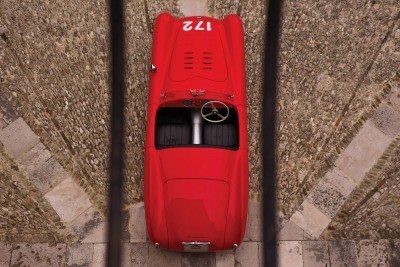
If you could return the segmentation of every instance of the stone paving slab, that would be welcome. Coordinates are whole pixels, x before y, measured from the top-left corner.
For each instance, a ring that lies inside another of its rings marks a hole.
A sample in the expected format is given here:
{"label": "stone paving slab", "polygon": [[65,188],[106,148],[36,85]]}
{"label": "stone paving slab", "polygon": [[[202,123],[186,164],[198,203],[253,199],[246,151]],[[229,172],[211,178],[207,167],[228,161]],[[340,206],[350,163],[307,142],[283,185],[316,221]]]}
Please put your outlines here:
{"label": "stone paving slab", "polygon": [[294,222],[289,220],[284,226],[278,233],[277,238],[277,240],[282,241],[306,240],[308,240],[312,239],[312,237]]}
{"label": "stone paving slab", "polygon": [[52,267],[61,267],[65,266],[65,262],[66,244],[57,244],[54,246],[47,244],[19,244],[15,246],[12,252],[12,256],[10,264],[11,267],[17,266]]}
{"label": "stone paving slab", "polygon": [[30,128],[22,118],[19,118],[0,131],[0,140],[4,145],[7,151],[15,158],[30,150],[33,147],[39,142],[39,138]]}
{"label": "stone paving slab", "polygon": [[207,1],[203,0],[180,0],[180,10],[183,14],[183,15],[187,17],[190,16],[203,16],[208,14],[207,7]]}
{"label": "stone paving slab", "polygon": [[392,139],[383,133],[378,129],[375,126],[371,121],[367,121],[359,132],[354,138],[350,144],[341,154],[335,163],[335,164],[345,175],[354,180],[355,184],[359,184],[365,175],[374,165],[383,153],[390,143]]}
{"label": "stone paving slab", "polygon": [[262,241],[263,239],[262,226],[262,204],[259,202],[253,200],[249,200],[248,207],[248,214],[246,230],[244,240],[247,241]]}
{"label": "stone paving slab", "polygon": [[371,266],[388,267],[387,244],[387,240],[381,240],[377,241],[369,240],[362,240],[357,242],[356,246],[357,256],[357,262],[358,266],[362,267],[367,266]]}
{"label": "stone paving slab", "polygon": [[16,161],[20,166],[21,170],[25,171],[29,174],[30,174],[35,171],[38,167],[42,166],[47,161],[51,158],[51,154],[50,153],[43,144],[44,143],[39,142],[31,149],[16,159]]}
{"label": "stone paving slab", "polygon": [[94,246],[93,244],[79,244],[75,243],[73,244],[67,244],[66,253],[66,267],[91,266],[92,266],[93,262],[93,258]]}
{"label": "stone paving slab", "polygon": [[85,211],[81,214],[74,220],[71,223],[71,228],[73,232],[78,238],[80,240],[81,240],[89,236],[104,220],[103,216],[101,215],[99,211],[92,207],[91,207]]}
{"label": "stone paving slab", "polygon": [[329,259],[328,246],[326,242],[324,241],[302,241],[302,252],[303,262],[304,266],[309,267],[307,266],[318,267],[326,267],[330,266]]}
{"label": "stone paving slab", "polygon": [[241,266],[259,266],[260,264],[260,257],[258,253],[259,252],[258,243],[259,242],[243,242],[237,249],[235,252],[235,259],[238,265]]}
{"label": "stone paving slab", "polygon": [[357,266],[357,260],[356,243],[352,240],[338,240],[336,241],[328,241],[330,256],[331,267],[350,267]]}
{"label": "stone paving slab", "polygon": [[400,134],[400,112],[394,110],[394,109],[384,102],[378,107],[378,108],[371,119],[377,128],[388,136],[394,138],[399,132]]}
{"label": "stone paving slab", "polygon": [[278,266],[281,267],[301,267],[303,266],[302,251],[302,245],[300,241],[279,241],[278,244],[277,250],[278,254]]}
{"label": "stone paving slab", "polygon": [[303,229],[311,236],[314,238],[317,238],[329,224],[331,220],[328,216],[323,213],[317,208],[312,204],[309,201],[305,200],[298,210],[294,213],[290,220],[292,221]]}
{"label": "stone paving slab", "polygon": [[144,203],[140,202],[133,205],[132,206],[129,210],[130,214],[129,224],[130,242],[146,242],[147,237],[146,226],[145,216]]}
{"label": "stone paving slab", "polygon": [[216,255],[216,267],[226,267],[235,266],[235,254],[230,251],[225,252],[225,251],[223,252],[217,252]]}
{"label": "stone paving slab", "polygon": [[87,196],[79,186],[75,183],[71,177],[68,177],[46,194],[44,196],[49,202],[60,217],[64,222],[70,222],[72,221],[83,212],[89,208],[91,204]]}

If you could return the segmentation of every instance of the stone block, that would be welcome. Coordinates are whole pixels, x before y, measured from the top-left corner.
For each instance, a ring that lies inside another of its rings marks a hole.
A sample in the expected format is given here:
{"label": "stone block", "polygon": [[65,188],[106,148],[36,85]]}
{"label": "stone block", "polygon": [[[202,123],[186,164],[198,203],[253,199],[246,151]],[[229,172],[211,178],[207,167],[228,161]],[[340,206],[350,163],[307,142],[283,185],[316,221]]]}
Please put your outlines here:
{"label": "stone block", "polygon": [[214,253],[183,253],[182,255],[182,259],[181,266],[184,267],[199,267],[206,266],[215,267],[216,265],[216,254]]}
{"label": "stone block", "polygon": [[302,245],[300,241],[279,241],[277,245],[278,261],[278,266],[281,267],[285,267],[292,266],[301,267],[303,266],[302,251]]}
{"label": "stone block", "polygon": [[12,253],[11,263],[10,266],[24,266],[47,267],[65,267],[65,260],[66,244],[57,244],[54,246],[44,243],[42,244],[20,244],[16,245]]}
{"label": "stone block", "polygon": [[346,176],[350,178],[358,185],[366,174],[373,166],[381,156],[390,143],[392,139],[375,127],[375,126],[371,121],[367,121],[346,149],[344,150],[336,161],[335,164]]}
{"label": "stone block", "polygon": [[91,266],[96,267],[102,267],[106,266],[106,248],[107,248],[105,243],[100,243],[96,244],[93,244],[93,261],[92,259],[93,265]]}
{"label": "stone block", "polygon": [[249,199],[248,206],[248,214],[246,230],[244,240],[247,241],[263,241],[262,210],[262,204],[258,202],[250,200]]}
{"label": "stone block", "polygon": [[32,148],[39,142],[39,138],[30,128],[22,118],[19,118],[0,131],[0,140],[4,145],[6,149],[12,157],[17,158],[24,153],[28,151]]}
{"label": "stone block", "polygon": [[231,251],[222,251],[216,253],[216,267],[228,267],[235,266],[235,257],[233,252]]}
{"label": "stone block", "polygon": [[145,215],[144,204],[145,203],[141,202],[135,204],[130,207],[129,211],[130,213],[129,222],[130,242],[146,242],[146,226]]}
{"label": "stone block", "polygon": [[346,199],[332,184],[321,179],[316,186],[311,191],[307,198],[309,202],[315,206],[321,211],[325,214],[332,218],[334,217],[345,201]]}
{"label": "stone block", "polygon": [[330,254],[331,267],[350,267],[357,266],[357,255],[356,251],[355,242],[351,240],[336,240],[334,241],[328,241],[329,250]]}
{"label": "stone block", "polygon": [[11,256],[12,246],[7,244],[0,244],[0,267],[8,267],[10,263]]}
{"label": "stone block", "polygon": [[292,221],[289,220],[279,232],[277,238],[277,240],[286,241],[290,241],[309,240],[311,237],[305,231]]}
{"label": "stone block", "polygon": [[40,167],[44,164],[51,158],[51,154],[50,153],[43,144],[44,143],[39,142],[31,149],[27,152],[21,155],[16,161],[19,165],[20,169],[30,174],[35,170]]}
{"label": "stone block", "polygon": [[92,206],[81,214],[73,221],[71,223],[71,228],[73,232],[78,238],[80,240],[82,240],[87,237],[98,227],[100,223],[104,222],[104,218],[102,216],[99,211],[98,211]]}
{"label": "stone block", "polygon": [[389,240],[387,245],[388,249],[388,262],[389,266],[400,266],[400,241],[399,239],[395,239],[393,240]]}
{"label": "stone block", "polygon": [[66,255],[66,267],[87,266],[92,266],[93,262],[93,244],[84,244],[74,243],[72,244],[67,244]]}
{"label": "stone block", "polygon": [[398,112],[394,110],[387,104],[386,103],[382,103],[376,111],[371,119],[372,121],[378,129],[387,135],[393,138],[400,132],[400,112]]}
{"label": "stone block", "polygon": [[44,194],[48,192],[58,184],[65,179],[70,177],[69,173],[65,171],[65,170],[58,162],[55,158],[51,157],[50,159],[45,162],[35,170],[28,175],[34,185]]}
{"label": "stone block", "polygon": [[93,229],[82,241],[82,243],[103,243],[107,242],[107,222],[102,222],[93,228]]}
{"label": "stone block", "polygon": [[185,16],[203,16],[208,14],[207,9],[207,1],[205,0],[180,0],[180,10],[184,15]]}
{"label": "stone block", "polygon": [[377,241],[373,240],[362,240],[356,243],[357,259],[358,266],[375,266],[388,267],[387,240],[381,240]]}
{"label": "stone block", "polygon": [[151,266],[151,264],[149,264],[149,244],[147,243],[126,243],[125,246],[125,252],[126,257],[124,261],[123,267],[136,267],[147,266]]}
{"label": "stone block", "polygon": [[351,179],[344,175],[340,169],[336,167],[334,167],[328,172],[326,174],[323,179],[336,187],[337,190],[346,198],[350,195],[355,188],[356,186],[355,182]]}
{"label": "stone block", "polygon": [[156,248],[153,244],[149,244],[149,250],[148,261],[147,266],[157,267],[172,266],[180,266],[182,261],[182,254],[178,252],[172,251],[163,250],[159,248]]}
{"label": "stone block", "polygon": [[241,264],[238,266],[260,266],[260,258],[259,253],[258,242],[243,242],[237,249],[235,252],[235,259],[238,264]]}
{"label": "stone block", "polygon": [[308,201],[305,200],[296,212],[292,216],[290,220],[299,226],[307,233],[314,238],[318,238],[331,221],[331,219]]}
{"label": "stone block", "polygon": [[50,191],[44,195],[54,209],[60,217],[63,222],[71,222],[91,206],[89,199],[85,192],[69,177],[65,179]]}
{"label": "stone block", "polygon": [[330,266],[329,262],[329,258],[328,247],[326,241],[303,241],[302,244],[302,253],[304,266],[322,267],[326,267]]}

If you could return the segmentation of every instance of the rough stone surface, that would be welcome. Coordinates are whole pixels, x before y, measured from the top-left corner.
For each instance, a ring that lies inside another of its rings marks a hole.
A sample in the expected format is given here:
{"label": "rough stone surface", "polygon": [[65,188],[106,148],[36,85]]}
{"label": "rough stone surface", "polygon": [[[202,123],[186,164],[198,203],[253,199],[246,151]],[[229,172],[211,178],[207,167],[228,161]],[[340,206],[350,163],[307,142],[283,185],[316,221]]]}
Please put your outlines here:
{"label": "rough stone surface", "polygon": [[334,241],[328,241],[330,256],[331,267],[350,267],[357,266],[357,256],[356,245],[354,241],[350,240],[338,240]]}
{"label": "rough stone surface", "polygon": [[398,112],[394,110],[388,105],[386,103],[382,103],[374,114],[372,118],[372,122],[374,123],[377,128],[387,135],[393,138],[394,137],[399,133],[400,133],[400,112]]}
{"label": "rough stone surface", "polygon": [[100,244],[94,244],[93,247],[93,267],[104,267],[106,264],[106,244],[102,243],[98,243]]}
{"label": "rough stone surface", "polygon": [[385,240],[376,241],[368,240],[362,240],[357,242],[356,246],[357,254],[357,260],[358,266],[375,266],[384,267],[388,266],[387,247],[387,241]]}
{"label": "rough stone surface", "polygon": [[355,182],[351,179],[346,176],[336,167],[332,169],[325,175],[324,180],[325,181],[331,184],[346,198],[350,195],[356,186]]}
{"label": "rough stone surface", "polygon": [[146,229],[145,213],[144,208],[144,202],[140,202],[135,204],[129,209],[130,214],[129,218],[129,224],[130,242],[145,242],[147,234]]}
{"label": "rough stone surface", "polygon": [[51,190],[62,181],[71,177],[58,162],[55,158],[52,157],[35,170],[29,174],[31,180],[40,191],[44,194],[48,193]]}
{"label": "rough stone surface", "polygon": [[294,266],[301,267],[303,266],[302,251],[302,245],[300,241],[296,242],[297,241],[281,241],[279,242],[278,243],[277,249],[278,257],[278,266],[284,267],[285,266]]}
{"label": "rough stone surface", "polygon": [[103,243],[107,242],[107,224],[106,222],[102,222],[96,225],[82,241],[82,243]]}
{"label": "rough stone surface", "polygon": [[359,184],[364,176],[373,166],[378,160],[391,142],[391,138],[387,136],[377,129],[371,122],[367,122],[345,150],[343,152],[337,160],[335,164],[341,171],[355,182]]}
{"label": "rough stone surface", "polygon": [[66,267],[87,267],[92,266],[93,262],[93,244],[67,244],[66,255]]}
{"label": "rough stone surface", "polygon": [[62,240],[62,234],[59,234],[63,227],[58,216],[49,204],[36,188],[23,173],[18,171],[18,165],[5,153],[3,145],[0,142],[0,241],[15,242],[45,242],[49,241]]}
{"label": "rough stone surface", "polygon": [[30,128],[22,118],[19,118],[5,128],[0,131],[0,140],[4,145],[9,154],[15,158],[16,158],[29,150],[36,145],[39,141],[39,137],[33,133]]}
{"label": "rough stone surface", "polygon": [[217,252],[216,255],[216,267],[226,267],[235,266],[235,255],[230,251],[225,251],[221,252]]}
{"label": "rough stone surface", "polygon": [[71,223],[71,228],[73,232],[78,238],[80,240],[84,239],[84,238],[89,236],[92,232],[96,231],[97,228],[104,220],[103,216],[97,210],[92,207],[91,207],[85,211],[81,214],[73,221]]}
{"label": "rough stone surface", "polygon": [[0,244],[0,266],[3,267],[8,267],[10,263],[11,257],[12,246],[10,245],[4,244]]}
{"label": "rough stone surface", "polygon": [[400,240],[396,239],[397,240],[389,240],[388,244],[387,242],[388,252],[387,250],[388,262],[389,266],[400,266]]}
{"label": "rough stone surface", "polygon": [[400,139],[398,136],[391,144],[382,157],[374,167],[366,176],[362,182],[350,196],[337,215],[322,236],[329,239],[336,238],[371,238],[375,239],[380,238],[400,238],[399,231],[400,223],[398,219],[400,215],[400,204],[399,200],[400,188],[399,176],[400,170]]}
{"label": "rough stone surface", "polygon": [[312,204],[306,200],[300,207],[293,215],[290,220],[299,226],[312,237],[315,238],[319,237],[319,236],[328,225],[331,221],[329,217],[323,213]]}
{"label": "rough stone surface", "polygon": [[20,166],[21,170],[25,171],[29,174],[30,174],[38,168],[42,166],[44,164],[51,158],[51,154],[50,153],[40,141],[39,143],[35,145],[32,149],[18,157],[17,162]]}
{"label": "rough stone surface", "polygon": [[293,240],[291,241],[298,240],[307,240],[311,238],[310,235],[305,232],[305,231],[292,221],[289,220],[279,232],[277,238],[277,240],[284,241],[288,241]]}
{"label": "rough stone surface", "polygon": [[26,266],[49,267],[61,267],[65,266],[65,260],[66,244],[58,244],[54,246],[47,244],[19,244],[14,247],[12,254],[12,257],[10,266]]}
{"label": "rough stone surface", "polygon": [[180,8],[181,13],[185,16],[198,16],[207,15],[207,1],[205,0],[179,0]]}
{"label": "rough stone surface", "polygon": [[183,253],[182,256],[182,262],[181,266],[184,267],[203,267],[207,266],[214,267],[216,266],[216,257],[215,253]]}
{"label": "rough stone surface", "polygon": [[45,195],[45,197],[49,202],[60,217],[64,222],[70,222],[72,221],[83,212],[89,208],[91,204],[87,196],[79,186],[70,178],[70,177],[65,179]]}
{"label": "rough stone surface", "polygon": [[237,249],[235,253],[235,257],[236,263],[239,266],[259,266],[260,264],[259,250],[258,246],[258,242],[243,242]]}
{"label": "rough stone surface", "polygon": [[149,245],[148,266],[158,267],[169,266],[181,266],[182,259],[182,255],[178,252],[168,251],[157,248],[152,244]]}
{"label": "rough stone surface", "polygon": [[339,210],[346,199],[331,183],[321,180],[314,188],[310,193],[307,198],[311,204],[315,206],[325,214],[332,218],[336,215],[337,211]]}
{"label": "rough stone surface", "polygon": [[248,214],[246,230],[244,239],[247,241],[262,241],[263,239],[262,224],[262,204],[256,201],[254,201],[250,200],[248,206]]}
{"label": "rough stone surface", "polygon": [[321,267],[325,267],[330,266],[329,261],[328,244],[324,241],[303,241],[302,244],[302,250],[303,262],[304,266]]}

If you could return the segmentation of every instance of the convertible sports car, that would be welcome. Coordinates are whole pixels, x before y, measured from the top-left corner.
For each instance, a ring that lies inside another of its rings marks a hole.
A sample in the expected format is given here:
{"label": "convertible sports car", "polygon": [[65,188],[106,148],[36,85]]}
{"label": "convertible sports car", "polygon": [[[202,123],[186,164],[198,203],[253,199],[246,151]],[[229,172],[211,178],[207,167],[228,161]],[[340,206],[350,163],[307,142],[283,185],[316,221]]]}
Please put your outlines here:
{"label": "convertible sports car", "polygon": [[242,242],[246,226],[248,198],[248,156],[244,38],[242,23],[237,15],[228,15],[222,20],[205,17],[186,17],[178,20],[169,14],[160,14],[156,20],[154,30],[150,76],[145,153],[145,207],[147,230],[151,241],[161,248],[179,251],[199,252],[234,249]]}

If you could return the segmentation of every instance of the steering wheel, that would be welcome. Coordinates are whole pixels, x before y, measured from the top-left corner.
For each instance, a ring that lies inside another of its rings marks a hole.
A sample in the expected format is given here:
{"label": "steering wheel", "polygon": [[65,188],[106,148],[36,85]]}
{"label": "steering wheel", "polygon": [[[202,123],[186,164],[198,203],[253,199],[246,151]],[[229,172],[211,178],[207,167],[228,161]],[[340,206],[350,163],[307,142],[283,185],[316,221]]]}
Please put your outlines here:
{"label": "steering wheel", "polygon": [[[209,101],[203,104],[201,108],[201,115],[206,121],[214,123],[218,123],[223,121],[227,119],[229,115],[229,110],[228,106],[224,103],[220,101],[212,100],[214,101]],[[207,108],[211,108],[211,112],[205,114],[205,109],[209,109]],[[219,106],[223,105],[222,106],[217,108],[216,105]],[[220,112],[225,111],[225,110],[227,111],[220,114],[222,113]],[[213,119],[216,118],[219,117],[219,119]],[[226,114],[227,115],[223,115],[221,114]]]}

